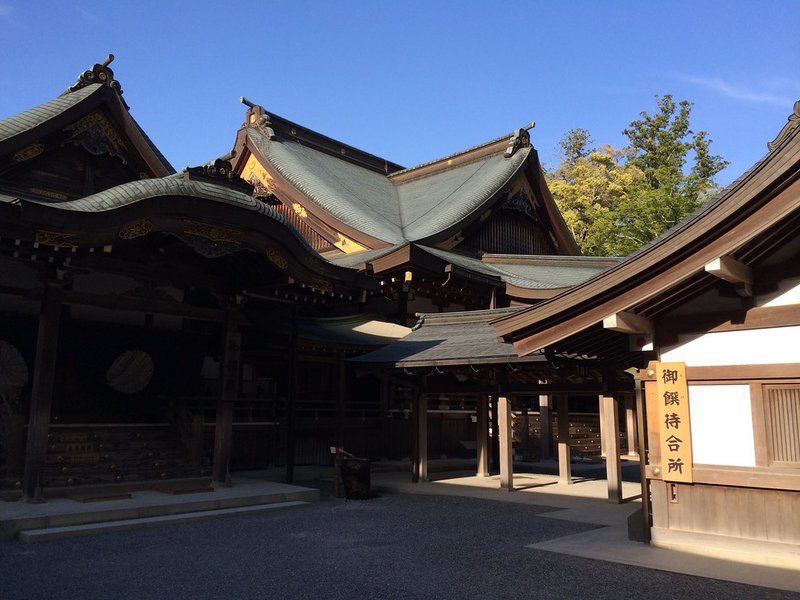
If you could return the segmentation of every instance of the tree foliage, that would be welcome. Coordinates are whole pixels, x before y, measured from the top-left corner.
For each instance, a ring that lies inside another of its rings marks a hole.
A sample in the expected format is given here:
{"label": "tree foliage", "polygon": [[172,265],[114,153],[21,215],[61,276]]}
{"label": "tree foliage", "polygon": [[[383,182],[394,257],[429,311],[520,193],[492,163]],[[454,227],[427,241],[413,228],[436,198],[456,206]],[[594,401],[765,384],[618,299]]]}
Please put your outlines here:
{"label": "tree foliage", "polygon": [[568,132],[560,143],[560,164],[548,174],[548,185],[584,255],[625,255],[653,239],[677,223],[703,203],[717,189],[713,178],[728,163],[710,151],[711,140],[705,131],[694,133],[690,127],[691,103],[685,100],[676,103],[670,94],[656,98],[658,111],[651,115],[644,111],[623,132],[630,142],[625,149],[615,149],[609,146],[590,148],[592,140],[586,129],[574,129]]}

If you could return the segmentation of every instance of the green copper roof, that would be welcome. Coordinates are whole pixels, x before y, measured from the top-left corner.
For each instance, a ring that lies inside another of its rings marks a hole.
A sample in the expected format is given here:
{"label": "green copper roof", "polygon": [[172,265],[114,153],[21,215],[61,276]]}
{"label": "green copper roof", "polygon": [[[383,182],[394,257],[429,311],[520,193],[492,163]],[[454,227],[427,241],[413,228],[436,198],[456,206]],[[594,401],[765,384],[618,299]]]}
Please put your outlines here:
{"label": "green copper roof", "polygon": [[531,147],[521,148],[507,159],[501,152],[450,168],[442,168],[415,178],[392,179],[389,174],[376,171],[283,136],[270,139],[257,129],[248,129],[246,134],[261,154],[280,175],[320,207],[346,225],[391,244],[422,240],[455,226],[484,208],[485,204],[509,182],[524,164],[531,151]]}

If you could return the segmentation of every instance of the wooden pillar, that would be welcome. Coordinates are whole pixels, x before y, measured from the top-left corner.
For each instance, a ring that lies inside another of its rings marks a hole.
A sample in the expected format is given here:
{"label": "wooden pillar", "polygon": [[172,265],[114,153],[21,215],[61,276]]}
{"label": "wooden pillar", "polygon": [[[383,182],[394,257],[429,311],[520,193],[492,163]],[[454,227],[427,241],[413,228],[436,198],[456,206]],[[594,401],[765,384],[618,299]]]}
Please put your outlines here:
{"label": "wooden pillar", "polygon": [[390,399],[390,389],[388,373],[384,371],[380,377],[380,412],[381,434],[381,452],[382,458],[388,459],[390,454],[389,450],[392,438],[390,429],[391,425],[389,417]]}
{"label": "wooden pillar", "polygon": [[477,400],[476,412],[477,438],[477,477],[489,477],[489,397],[484,395],[480,395]]}
{"label": "wooden pillar", "polygon": [[291,327],[289,357],[289,378],[285,418],[286,422],[286,452],[285,479],[286,483],[293,483],[294,477],[294,468],[296,441],[295,423],[298,387],[298,323],[297,304],[293,302],[291,312]]}
{"label": "wooden pillar", "polygon": [[418,426],[419,462],[419,481],[428,481],[428,398],[424,391],[420,395],[419,402],[417,428]]}
{"label": "wooden pillar", "polygon": [[606,408],[604,403],[603,405],[603,396],[601,395],[597,405],[598,409],[597,411],[600,415],[600,458],[606,458],[606,442],[608,439],[608,432],[605,424],[606,420]]}
{"label": "wooden pillar", "polygon": [[558,452],[559,474],[559,483],[572,484],[571,473],[570,429],[569,426],[569,399],[567,395],[559,395],[557,398],[558,422]]}
{"label": "wooden pillar", "polygon": [[46,458],[52,396],[56,367],[62,291],[58,283],[48,282],[45,287],[40,312],[31,394],[30,411],[23,482],[22,499],[28,502],[42,502],[42,471]]}
{"label": "wooden pillar", "polygon": [[630,456],[637,456],[638,440],[637,429],[635,396],[629,395],[624,396],[626,417],[627,454]]}
{"label": "wooden pillar", "polygon": [[490,398],[491,418],[491,431],[490,446],[491,468],[491,472],[498,472],[500,468],[499,431],[498,406],[498,400],[496,395],[492,395]]}
{"label": "wooden pillar", "polygon": [[614,396],[600,395],[600,404],[602,408],[601,431],[601,439],[605,439],[606,457],[606,465],[608,488],[608,501],[618,503],[622,502],[622,487],[620,453],[618,407]]}
{"label": "wooden pillar", "polygon": [[418,483],[420,479],[420,459],[421,455],[420,432],[419,422],[420,420],[421,398],[423,394],[422,388],[416,390],[412,399],[410,419],[408,424],[410,436],[410,454],[412,470],[412,483]]}
{"label": "wooden pillar", "polygon": [[8,425],[7,444],[7,478],[15,480],[21,480],[23,476],[25,463],[25,417],[20,408],[19,397],[20,399],[21,388],[17,386],[11,386],[8,390],[7,397],[7,401],[10,408],[10,417]]}
{"label": "wooden pillar", "polygon": [[338,355],[338,388],[337,397],[336,420],[336,446],[340,448],[344,448],[345,442],[345,430],[346,414],[345,410],[346,406],[347,378],[346,364],[344,360],[344,354]]}
{"label": "wooden pillar", "polygon": [[520,431],[521,435],[522,459],[525,461],[532,461],[533,457],[530,430],[529,401],[528,403],[527,399],[521,409],[522,410],[522,414]]}
{"label": "wooden pillar", "polygon": [[498,398],[498,421],[500,437],[499,441],[500,467],[500,487],[509,491],[513,491],[513,441],[512,418],[511,403],[509,398],[502,396]]}
{"label": "wooden pillar", "polygon": [[552,439],[551,420],[551,409],[550,396],[546,395],[539,395],[539,402],[540,436],[540,456],[543,460],[551,458]]}
{"label": "wooden pillar", "polygon": [[221,366],[221,388],[217,403],[214,448],[214,456],[212,470],[212,482],[215,487],[230,487],[230,460],[232,435],[233,405],[238,393],[240,358],[240,338],[238,332],[238,315],[234,310],[229,310],[226,315]]}

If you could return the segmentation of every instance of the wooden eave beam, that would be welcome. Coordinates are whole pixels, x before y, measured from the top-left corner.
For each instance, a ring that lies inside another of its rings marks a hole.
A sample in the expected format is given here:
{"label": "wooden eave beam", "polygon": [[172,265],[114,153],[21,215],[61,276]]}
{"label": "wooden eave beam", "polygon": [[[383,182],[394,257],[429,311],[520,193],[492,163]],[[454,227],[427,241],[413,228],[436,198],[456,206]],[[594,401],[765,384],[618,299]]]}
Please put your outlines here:
{"label": "wooden eave beam", "polygon": [[752,286],[754,281],[753,270],[748,266],[728,255],[724,255],[717,258],[705,265],[704,270],[708,273],[737,286],[737,292],[742,296],[752,296]]}
{"label": "wooden eave beam", "polygon": [[[690,244],[695,244],[701,235],[711,236],[715,227],[727,217],[741,209],[746,202],[761,193],[765,187],[780,175],[780,167],[770,164],[768,172],[741,184],[735,191],[736,198],[719,205],[704,219],[679,230],[672,236],[600,277],[574,289],[562,303],[554,302],[500,319],[494,324],[500,336],[520,336],[513,344],[521,356],[554,343],[601,320],[605,314],[626,309],[676,285],[715,258],[728,253],[780,221],[796,210],[796,199],[800,191],[800,180],[791,181],[770,197],[762,200],[761,210],[746,217],[725,232],[694,251],[683,256],[681,260],[663,270],[654,271],[654,267]],[[565,308],[566,300],[574,315],[559,320],[559,315]],[[636,281],[649,268],[650,274],[647,280],[629,287],[625,284]],[[536,328],[533,332],[523,333],[532,326]],[[596,304],[597,298],[610,298]],[[798,156],[800,156],[800,140],[798,140]],[[619,285],[622,291],[615,292]]]}
{"label": "wooden eave beam", "polygon": [[654,324],[652,319],[631,312],[623,311],[608,316],[603,319],[603,325],[604,329],[627,334],[645,334],[652,335],[654,332]]}
{"label": "wooden eave beam", "polygon": [[102,295],[69,291],[63,292],[62,304],[81,305],[117,310],[124,310],[143,313],[171,315],[205,321],[224,322],[226,314],[225,310],[196,307],[174,301],[118,296],[106,296]]}

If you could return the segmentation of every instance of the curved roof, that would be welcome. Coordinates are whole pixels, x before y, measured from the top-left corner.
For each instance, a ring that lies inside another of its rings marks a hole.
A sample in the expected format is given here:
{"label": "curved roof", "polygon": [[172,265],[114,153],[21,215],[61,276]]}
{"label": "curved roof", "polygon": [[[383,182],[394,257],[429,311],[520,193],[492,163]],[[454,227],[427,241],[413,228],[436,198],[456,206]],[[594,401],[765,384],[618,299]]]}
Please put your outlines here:
{"label": "curved roof", "polygon": [[731,255],[745,262],[765,261],[775,250],[796,239],[796,229],[800,216],[800,101],[789,123],[770,146],[770,152],[753,167],[700,209],[660,237],[624,259],[620,264],[550,300],[515,314],[498,319],[493,325],[499,335],[514,343],[520,354],[536,351],[596,327],[607,316],[636,307],[642,316],[654,317],[666,312],[693,294],[697,295],[718,280],[704,270],[705,265],[722,256]]}
{"label": "curved roof", "polygon": [[493,200],[527,164],[532,152],[526,132],[506,136],[456,155],[410,169],[398,170],[398,166],[373,156],[357,154],[359,151],[304,129],[299,131],[294,124],[270,114],[276,125],[246,127],[245,137],[249,146],[266,166],[323,211],[345,226],[391,245],[449,236],[452,230],[479,216]]}

